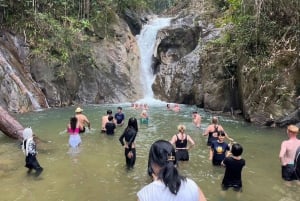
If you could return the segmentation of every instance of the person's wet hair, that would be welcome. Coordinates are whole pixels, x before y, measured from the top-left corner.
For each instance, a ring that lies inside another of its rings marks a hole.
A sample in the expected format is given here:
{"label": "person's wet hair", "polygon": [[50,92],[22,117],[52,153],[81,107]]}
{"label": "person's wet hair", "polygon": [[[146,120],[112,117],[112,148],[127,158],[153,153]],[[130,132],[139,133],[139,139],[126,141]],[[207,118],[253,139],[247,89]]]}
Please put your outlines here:
{"label": "person's wet hair", "polygon": [[71,117],[70,120],[70,126],[72,130],[75,130],[77,125],[77,118],[75,117]]}
{"label": "person's wet hair", "polygon": [[243,152],[243,148],[240,144],[236,143],[234,143],[231,148],[231,152],[233,156],[240,156]]}
{"label": "person's wet hair", "polygon": [[112,114],[112,110],[107,110],[107,114],[109,115]]}
{"label": "person's wet hair", "polygon": [[150,177],[154,173],[152,167],[155,165],[159,166],[159,171],[156,176],[158,177],[158,179],[162,180],[172,193],[176,195],[179,190],[182,181],[186,179],[186,178],[180,175],[176,167],[177,163],[177,161],[175,153],[175,149],[170,142],[163,140],[159,140],[152,144],[152,145],[149,152],[148,167],[148,173]]}
{"label": "person's wet hair", "polygon": [[127,128],[132,127],[137,131],[135,132],[138,132],[138,128],[137,119],[133,117],[132,117],[128,120],[128,124]]}
{"label": "person's wet hair", "polygon": [[113,120],[113,116],[109,115],[108,118],[109,121],[112,121]]}

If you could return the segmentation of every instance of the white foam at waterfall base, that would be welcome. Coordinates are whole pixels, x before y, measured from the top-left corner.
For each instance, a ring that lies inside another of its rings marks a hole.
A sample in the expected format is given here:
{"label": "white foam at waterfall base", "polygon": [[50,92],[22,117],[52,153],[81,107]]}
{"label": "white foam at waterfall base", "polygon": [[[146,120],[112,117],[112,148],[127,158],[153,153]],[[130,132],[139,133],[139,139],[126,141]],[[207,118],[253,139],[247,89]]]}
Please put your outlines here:
{"label": "white foam at waterfall base", "polygon": [[154,93],[153,95],[152,85],[155,79],[155,75],[154,74],[151,66],[152,64],[152,59],[154,51],[154,47],[156,42],[156,37],[159,30],[170,25],[171,18],[156,18],[146,23],[148,24],[144,25],[142,30],[141,31],[140,35],[136,35],[140,52],[141,59],[140,68],[140,79],[143,91],[144,97],[143,99],[138,101],[139,102],[140,102],[151,104],[163,104],[164,102],[154,99]]}

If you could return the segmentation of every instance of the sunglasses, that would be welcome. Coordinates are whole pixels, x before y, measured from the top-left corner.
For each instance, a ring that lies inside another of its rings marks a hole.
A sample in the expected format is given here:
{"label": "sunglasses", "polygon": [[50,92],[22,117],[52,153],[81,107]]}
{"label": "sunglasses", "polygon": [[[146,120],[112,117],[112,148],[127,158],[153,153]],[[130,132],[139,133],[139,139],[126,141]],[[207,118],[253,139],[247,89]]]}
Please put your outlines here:
{"label": "sunglasses", "polygon": [[218,136],[223,136],[224,138],[225,134],[226,133],[220,133],[222,134],[218,134]]}

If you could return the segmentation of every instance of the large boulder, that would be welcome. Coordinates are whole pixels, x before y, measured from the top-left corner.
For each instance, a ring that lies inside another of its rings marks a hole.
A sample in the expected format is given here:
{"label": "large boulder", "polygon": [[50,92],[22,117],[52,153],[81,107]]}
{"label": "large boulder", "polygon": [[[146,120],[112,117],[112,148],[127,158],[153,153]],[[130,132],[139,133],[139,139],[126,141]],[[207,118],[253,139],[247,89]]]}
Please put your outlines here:
{"label": "large boulder", "polygon": [[[33,76],[46,96],[50,106],[62,106],[80,103],[92,104],[109,103],[114,103],[132,101],[142,98],[142,94],[139,81],[139,52],[135,38],[131,33],[129,28],[123,20],[118,18],[116,24],[111,25],[115,37],[113,39],[102,39],[98,37],[92,38],[87,41],[78,41],[88,47],[89,52],[81,55],[73,55],[69,64],[63,67],[57,63],[49,63],[41,62],[41,58],[36,58],[32,60],[31,67],[31,72]],[[63,69],[62,75],[58,74]]]}

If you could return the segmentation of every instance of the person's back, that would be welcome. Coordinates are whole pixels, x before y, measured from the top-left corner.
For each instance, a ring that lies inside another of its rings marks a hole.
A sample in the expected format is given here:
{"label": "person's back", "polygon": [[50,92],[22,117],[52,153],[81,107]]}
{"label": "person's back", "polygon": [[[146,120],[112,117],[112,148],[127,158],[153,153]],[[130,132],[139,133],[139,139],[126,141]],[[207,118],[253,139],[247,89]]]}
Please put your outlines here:
{"label": "person's back", "polygon": [[72,117],[70,118],[70,122],[67,126],[67,130],[70,136],[69,137],[69,143],[70,147],[74,148],[78,147],[81,143],[81,138],[79,134],[80,130],[78,121],[76,117]]}
{"label": "person's back", "polygon": [[229,187],[233,187],[235,191],[242,191],[242,175],[241,177],[242,170],[245,165],[245,160],[241,158],[241,155],[243,151],[243,149],[241,145],[237,143],[235,143],[234,145],[233,143],[231,150],[232,156],[227,157],[222,161],[222,165],[225,166],[225,173],[223,178],[222,185],[223,190],[227,190]]}
{"label": "person's back", "polygon": [[154,181],[144,187],[137,193],[138,201],[207,201],[204,195],[196,183],[192,180],[188,178],[184,177],[180,175],[177,169],[177,159],[175,153],[175,149],[171,143],[167,141],[163,140],[159,140],[152,144],[149,152],[148,167],[148,173]]}
{"label": "person's back", "polygon": [[175,195],[169,191],[164,183],[160,181],[155,181],[145,187],[145,188],[138,192],[139,201],[199,201],[199,189],[196,183],[192,180],[187,178],[186,181],[182,181],[179,190],[176,195]]}
{"label": "person's back", "polygon": [[279,157],[281,164],[281,170],[282,178],[287,181],[297,180],[297,174],[296,176],[295,166],[294,162],[296,153],[297,150],[300,145],[300,141],[297,137],[298,131],[299,133],[299,129],[297,126],[293,125],[289,125],[287,129],[287,134],[289,138],[289,139],[282,142],[280,150]]}
{"label": "person's back", "polygon": [[104,127],[106,127],[106,123],[109,121],[108,118],[110,116],[112,116],[112,111],[111,110],[107,110],[107,114],[103,116],[102,117],[102,121],[101,132],[105,133],[106,132],[106,128]]}
{"label": "person's back", "polygon": [[82,109],[78,107],[75,111],[75,116],[77,119],[80,130],[80,133],[84,133],[85,131],[85,125],[87,125],[90,130],[90,123],[87,117],[83,114],[82,113],[83,110]]}
{"label": "person's back", "polygon": [[109,116],[108,119],[108,121],[105,126],[106,132],[106,134],[111,135],[115,134],[114,133],[114,131],[116,127],[115,123],[113,121],[113,116]]}
{"label": "person's back", "polygon": [[285,164],[290,163],[294,160],[297,148],[300,146],[300,140],[298,139],[291,139],[287,140],[282,143],[285,148],[284,161]]}
{"label": "person's back", "polygon": [[80,128],[84,127],[85,123],[88,122],[87,117],[83,114],[79,113],[81,114],[77,114],[75,115],[79,122],[79,124]]}

